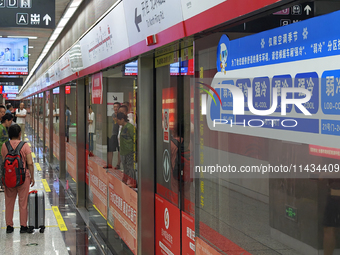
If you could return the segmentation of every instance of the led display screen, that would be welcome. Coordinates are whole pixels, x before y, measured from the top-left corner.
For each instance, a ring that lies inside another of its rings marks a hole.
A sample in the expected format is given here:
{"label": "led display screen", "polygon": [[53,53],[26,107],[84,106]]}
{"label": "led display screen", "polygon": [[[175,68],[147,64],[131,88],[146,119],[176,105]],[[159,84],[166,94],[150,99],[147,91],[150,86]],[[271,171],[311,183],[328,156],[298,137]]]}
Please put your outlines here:
{"label": "led display screen", "polygon": [[125,71],[124,75],[129,76],[134,75],[138,75],[138,60],[131,62],[125,65]]}
{"label": "led display screen", "polygon": [[7,99],[16,99],[16,96],[18,95],[14,94],[7,94]]}
{"label": "led display screen", "polygon": [[[184,60],[186,61],[177,62],[170,64],[170,75],[194,75],[194,68],[193,59],[188,59],[190,60]],[[180,67],[180,62],[181,64],[181,66]]]}
{"label": "led display screen", "polygon": [[59,94],[60,90],[60,87],[55,88],[53,90],[53,94]]}
{"label": "led display screen", "polygon": [[28,75],[28,38],[0,38],[0,75]]}
{"label": "led display screen", "polygon": [[18,90],[18,86],[3,86],[3,93],[10,94],[18,94],[19,88]]}

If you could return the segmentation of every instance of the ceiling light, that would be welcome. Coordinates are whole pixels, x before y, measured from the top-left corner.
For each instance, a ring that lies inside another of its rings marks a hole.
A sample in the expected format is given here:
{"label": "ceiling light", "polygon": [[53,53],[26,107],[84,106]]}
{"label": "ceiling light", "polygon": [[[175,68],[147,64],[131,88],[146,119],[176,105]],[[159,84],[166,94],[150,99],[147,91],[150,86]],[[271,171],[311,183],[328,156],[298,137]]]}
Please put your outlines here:
{"label": "ceiling light", "polygon": [[74,7],[70,7],[66,12],[64,16],[62,17],[65,18],[71,18],[74,13],[76,10],[76,8]]}
{"label": "ceiling light", "polygon": [[58,38],[59,34],[53,34],[50,38],[50,40],[54,41]]}
{"label": "ceiling light", "polygon": [[29,48],[34,48],[34,46],[29,46]]}
{"label": "ceiling light", "polygon": [[83,0],[74,0],[70,6],[71,7],[78,7],[82,1]]}
{"label": "ceiling light", "polygon": [[62,27],[63,28],[66,24],[68,21],[68,19],[64,18],[62,18],[58,24],[58,27]]}
{"label": "ceiling light", "polygon": [[39,37],[31,36],[6,36],[9,38],[25,38],[32,39],[36,39]]}

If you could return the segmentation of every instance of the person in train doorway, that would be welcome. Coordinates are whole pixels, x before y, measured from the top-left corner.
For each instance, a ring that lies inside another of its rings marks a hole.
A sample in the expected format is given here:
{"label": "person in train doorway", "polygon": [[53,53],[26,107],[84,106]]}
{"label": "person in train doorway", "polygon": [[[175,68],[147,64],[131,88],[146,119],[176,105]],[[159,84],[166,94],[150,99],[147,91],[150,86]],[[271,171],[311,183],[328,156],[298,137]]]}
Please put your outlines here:
{"label": "person in train doorway", "polygon": [[66,114],[65,112],[66,120],[66,131],[65,129],[66,142],[69,142],[69,130],[71,123],[71,116],[72,114],[69,107],[66,104]]}
{"label": "person in train doorway", "polygon": [[[55,103],[53,103],[53,130],[57,135],[59,132],[59,109],[56,109]],[[47,116],[49,116],[49,110],[47,110]]]}
{"label": "person in train doorway", "polygon": [[119,112],[123,112],[127,117],[128,118],[128,122],[136,127],[136,124],[134,120],[133,115],[129,114],[128,107],[126,105],[122,104],[119,108]]}
{"label": "person in train doorway", "polygon": [[[31,231],[27,226],[27,220],[28,216],[27,205],[29,190],[30,186],[33,187],[35,183],[34,176],[34,172],[33,161],[29,144],[25,143],[20,151],[21,156],[23,164],[23,166],[26,170],[26,174],[25,181],[23,185],[13,188],[5,187],[5,217],[7,229],[6,228],[6,233],[11,233],[14,231],[13,224],[13,219],[14,207],[17,195],[19,196],[19,201],[20,223],[21,227],[20,229],[20,233],[33,233],[34,230]],[[21,130],[20,125],[17,124],[10,126],[8,134],[9,135],[10,143],[13,149],[17,147],[21,141]],[[2,144],[1,151],[2,159],[3,161],[8,153],[7,148],[5,144]],[[28,167],[29,171],[27,171]]]}
{"label": "person in train doorway", "polygon": [[134,118],[134,114],[131,110],[131,106],[130,102],[126,101],[127,102],[122,103],[122,106],[126,106],[127,107],[126,109],[126,113],[125,113],[127,116],[130,123],[136,127],[135,119]]}
{"label": "person in train doorway", "polygon": [[7,109],[5,113],[8,114],[6,113],[11,114],[12,114],[13,108],[14,107],[10,104],[9,104],[5,107],[7,107]]}
{"label": "person in train doorway", "polygon": [[[136,125],[133,118],[133,114],[131,120],[129,117],[129,111],[125,101],[125,105],[124,103],[120,106],[118,111],[123,113],[129,118],[127,118],[129,123],[135,126],[136,128]],[[118,138],[118,144],[120,147],[120,134],[122,127],[122,126],[119,127]],[[121,152],[118,152],[118,157],[120,157],[119,153]],[[131,115],[130,116],[131,118]]]}
{"label": "person in train doorway", "polygon": [[323,222],[324,228],[324,241],[323,245],[324,251],[324,255],[332,255],[336,246],[336,236],[340,227],[340,179],[328,179],[328,185],[330,189],[327,199]]}
{"label": "person in train doorway", "polygon": [[[10,126],[11,126],[13,117],[11,114],[6,114],[1,118],[0,131],[0,149],[2,145],[3,144],[9,140],[8,131],[7,131]],[[0,192],[2,192],[4,191],[4,187],[2,186],[2,182],[0,182]],[[2,166],[3,161],[1,155],[1,151],[0,153],[0,166]],[[3,171],[0,171],[0,176],[2,172]],[[0,178],[2,177],[1,175]]]}
{"label": "person in train doorway", "polygon": [[21,140],[24,141],[25,131],[25,125],[27,112],[25,108],[24,110],[24,103],[20,103],[20,107],[16,110],[17,124],[20,126],[21,130]]}
{"label": "person in train doorway", "polygon": [[136,145],[135,147],[136,137],[136,128],[130,123],[128,121],[127,115],[119,111],[117,115],[117,120],[118,124],[122,126],[120,134],[120,153],[121,161],[123,166],[124,174],[122,182],[128,185],[128,180],[130,181],[129,186],[132,187],[136,187],[135,163],[136,162],[135,157],[136,156],[135,151]]}
{"label": "person in train doorway", "polygon": [[93,151],[93,138],[95,131],[95,114],[92,109],[92,107],[90,104],[89,108],[88,119],[88,123],[89,141],[89,156],[92,157],[94,156]]}
{"label": "person in train doorway", "polygon": [[117,121],[117,115],[120,105],[120,103],[119,102],[115,102],[113,106],[114,113],[112,115],[112,124],[113,122],[112,134],[111,138],[108,138],[108,143],[107,162],[107,166],[103,167],[106,168],[112,168],[112,166],[113,152],[117,151],[118,153],[118,160],[117,164],[115,168],[118,169],[120,169],[120,164],[121,162],[119,154],[118,134],[119,134],[120,127]]}

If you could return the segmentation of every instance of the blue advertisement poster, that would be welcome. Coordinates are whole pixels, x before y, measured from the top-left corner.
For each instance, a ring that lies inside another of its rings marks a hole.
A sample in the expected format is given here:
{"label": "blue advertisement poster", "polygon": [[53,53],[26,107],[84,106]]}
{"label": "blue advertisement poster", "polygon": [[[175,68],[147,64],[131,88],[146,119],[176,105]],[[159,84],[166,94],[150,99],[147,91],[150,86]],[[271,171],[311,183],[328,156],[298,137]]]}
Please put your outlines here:
{"label": "blue advertisement poster", "polygon": [[[331,137],[340,135],[340,122],[337,117],[340,113],[340,27],[331,24],[340,24],[340,11],[332,13],[234,40],[229,40],[226,34],[221,36],[217,49],[216,56],[216,64],[217,72],[213,80],[208,83],[216,92],[212,98],[208,97],[207,106],[207,124],[211,130],[266,137],[277,139],[288,140],[334,147],[340,147],[340,145]],[[235,113],[235,102],[241,103],[243,111]],[[239,89],[243,96],[235,92],[229,85]],[[257,127],[253,128],[250,123],[256,123]],[[322,139],[311,134],[322,135]],[[221,99],[221,104],[218,104],[218,95]],[[238,122],[231,127],[231,122]],[[295,123],[289,126],[284,123]],[[278,94],[273,93],[275,88]]]}

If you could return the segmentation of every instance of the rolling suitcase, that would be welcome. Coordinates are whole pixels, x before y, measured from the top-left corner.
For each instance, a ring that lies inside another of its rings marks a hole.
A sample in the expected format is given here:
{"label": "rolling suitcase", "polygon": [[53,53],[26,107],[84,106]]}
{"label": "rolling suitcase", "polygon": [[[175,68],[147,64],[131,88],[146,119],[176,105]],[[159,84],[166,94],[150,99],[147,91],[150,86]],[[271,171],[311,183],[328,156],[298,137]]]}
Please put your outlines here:
{"label": "rolling suitcase", "polygon": [[34,190],[29,193],[28,200],[28,226],[29,230],[33,231],[33,229],[40,229],[40,233],[44,233],[45,225],[45,203],[44,192],[42,191],[38,191]]}

